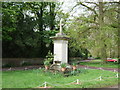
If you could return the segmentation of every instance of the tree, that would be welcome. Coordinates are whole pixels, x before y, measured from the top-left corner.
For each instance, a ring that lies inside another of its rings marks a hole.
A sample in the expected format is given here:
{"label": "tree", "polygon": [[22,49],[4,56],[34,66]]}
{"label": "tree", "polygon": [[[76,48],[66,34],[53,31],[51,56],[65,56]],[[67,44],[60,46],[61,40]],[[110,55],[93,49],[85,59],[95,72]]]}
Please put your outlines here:
{"label": "tree", "polygon": [[[76,43],[75,48],[77,45],[80,50],[81,46],[84,46],[93,56],[102,57],[103,61],[105,62],[107,57],[112,56],[110,57],[115,57],[117,55],[116,51],[117,43],[117,39],[118,37],[116,33],[118,28],[118,24],[116,16],[117,16],[116,7],[117,7],[117,3],[111,3],[101,2],[97,3],[93,2],[86,3],[78,2],[76,6],[75,7],[79,5],[84,6],[86,11],[90,11],[88,15],[84,14],[80,15],[80,17],[75,18],[70,25],[70,27],[68,33],[72,37],[74,38],[74,43]],[[109,55],[108,51],[109,51],[113,54],[114,53],[116,54],[113,56]],[[87,4],[92,4],[88,6]]]}
{"label": "tree", "polygon": [[51,39],[50,41],[49,37],[55,35],[56,31],[54,30],[55,26],[55,18],[56,14],[55,10],[57,3],[51,2],[3,2],[2,5],[2,13],[3,19],[2,17],[3,25],[3,57],[45,57],[50,48],[51,51],[52,49],[52,45],[50,45],[47,47],[46,48],[46,44],[52,44]]}

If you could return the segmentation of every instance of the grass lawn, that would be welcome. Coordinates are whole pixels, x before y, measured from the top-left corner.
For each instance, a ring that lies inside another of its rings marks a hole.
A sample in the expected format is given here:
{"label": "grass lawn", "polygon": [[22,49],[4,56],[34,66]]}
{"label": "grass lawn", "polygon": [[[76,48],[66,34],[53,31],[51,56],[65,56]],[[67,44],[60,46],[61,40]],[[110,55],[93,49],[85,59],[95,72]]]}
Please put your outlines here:
{"label": "grass lawn", "polygon": [[[20,71],[3,71],[2,76],[2,88],[34,88],[44,83],[45,81],[50,83],[49,86],[51,86],[53,88],[95,88],[106,87],[111,85],[114,86],[112,85],[117,85],[118,81],[118,78],[116,78],[116,72],[107,71],[99,70],[81,69],[81,73],[79,73],[75,76],[71,76],[67,77],[64,76],[60,73],[55,74],[48,72],[44,72],[42,68],[41,70],[38,69],[34,70],[30,70]],[[81,84],[75,85],[77,84],[69,84],[72,82],[76,80],[79,79]],[[100,76],[102,76],[102,80],[96,79]],[[113,78],[110,78],[111,77]],[[94,80],[95,79],[97,80]]]}
{"label": "grass lawn", "polygon": [[102,65],[101,60],[93,60],[89,62],[80,62],[80,65],[84,65],[96,67],[100,67],[113,68],[118,68],[118,63],[116,62],[109,62],[105,64],[103,64]]}

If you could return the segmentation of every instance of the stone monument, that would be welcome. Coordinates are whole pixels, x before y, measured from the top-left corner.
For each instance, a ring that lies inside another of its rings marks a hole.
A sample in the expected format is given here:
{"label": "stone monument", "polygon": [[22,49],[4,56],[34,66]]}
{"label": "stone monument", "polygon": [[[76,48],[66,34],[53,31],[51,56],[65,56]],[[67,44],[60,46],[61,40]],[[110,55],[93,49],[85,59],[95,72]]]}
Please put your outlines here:
{"label": "stone monument", "polygon": [[[62,18],[60,21],[60,32],[55,35],[57,36],[49,37],[53,40],[54,46],[54,57],[53,66],[52,64],[51,69],[58,69],[58,71],[61,67],[60,66],[61,63],[66,63],[67,65],[68,61],[68,43],[69,37],[66,36],[62,31]],[[66,66],[69,67],[69,65]]]}

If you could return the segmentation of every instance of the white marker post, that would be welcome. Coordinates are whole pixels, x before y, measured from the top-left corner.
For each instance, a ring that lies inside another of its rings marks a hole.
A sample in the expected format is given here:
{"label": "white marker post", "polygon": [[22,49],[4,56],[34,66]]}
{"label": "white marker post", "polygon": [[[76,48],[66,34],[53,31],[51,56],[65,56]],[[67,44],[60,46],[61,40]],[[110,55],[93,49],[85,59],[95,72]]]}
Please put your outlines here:
{"label": "white marker post", "polygon": [[46,83],[47,85],[46,81],[45,84],[44,88],[48,87],[47,86]]}
{"label": "white marker post", "polygon": [[118,77],[118,72],[116,75],[117,79]]}
{"label": "white marker post", "polygon": [[100,75],[100,78],[99,76],[101,82],[102,78]]}
{"label": "white marker post", "polygon": [[77,84],[79,84],[79,79],[77,79]]}

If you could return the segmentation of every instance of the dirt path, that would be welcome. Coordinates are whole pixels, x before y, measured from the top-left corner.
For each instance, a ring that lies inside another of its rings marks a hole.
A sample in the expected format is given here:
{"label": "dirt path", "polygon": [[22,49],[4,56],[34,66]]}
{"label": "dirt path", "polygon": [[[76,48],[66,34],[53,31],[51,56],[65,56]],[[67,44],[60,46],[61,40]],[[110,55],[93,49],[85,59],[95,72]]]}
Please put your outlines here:
{"label": "dirt path", "polygon": [[21,70],[25,70],[36,69],[44,67],[41,65],[42,66],[38,65],[33,65],[35,66],[29,66],[17,67],[4,68],[0,69],[0,70],[5,71],[10,71]]}
{"label": "dirt path", "polygon": [[[18,67],[4,68],[0,69],[0,70],[5,71],[10,71],[21,70],[25,70],[34,69],[43,68],[45,66],[41,65],[36,65],[32,66],[28,66]],[[118,71],[118,68],[107,68],[95,67],[83,65],[79,65],[78,68],[92,69],[106,70],[113,71]]]}
{"label": "dirt path", "polygon": [[118,68],[107,68],[95,67],[83,65],[79,65],[78,68],[82,68],[89,69],[96,69],[103,70],[114,71],[118,71]]}
{"label": "dirt path", "polygon": [[[34,65],[36,66],[28,66],[18,67],[4,68],[0,69],[0,70],[4,71],[8,71],[21,70],[25,70],[34,69],[43,68],[45,66],[41,65],[42,66],[38,65]],[[113,71],[118,71],[118,69],[116,68],[106,68],[94,67],[83,65],[79,65],[78,68],[92,69],[106,70]]]}

